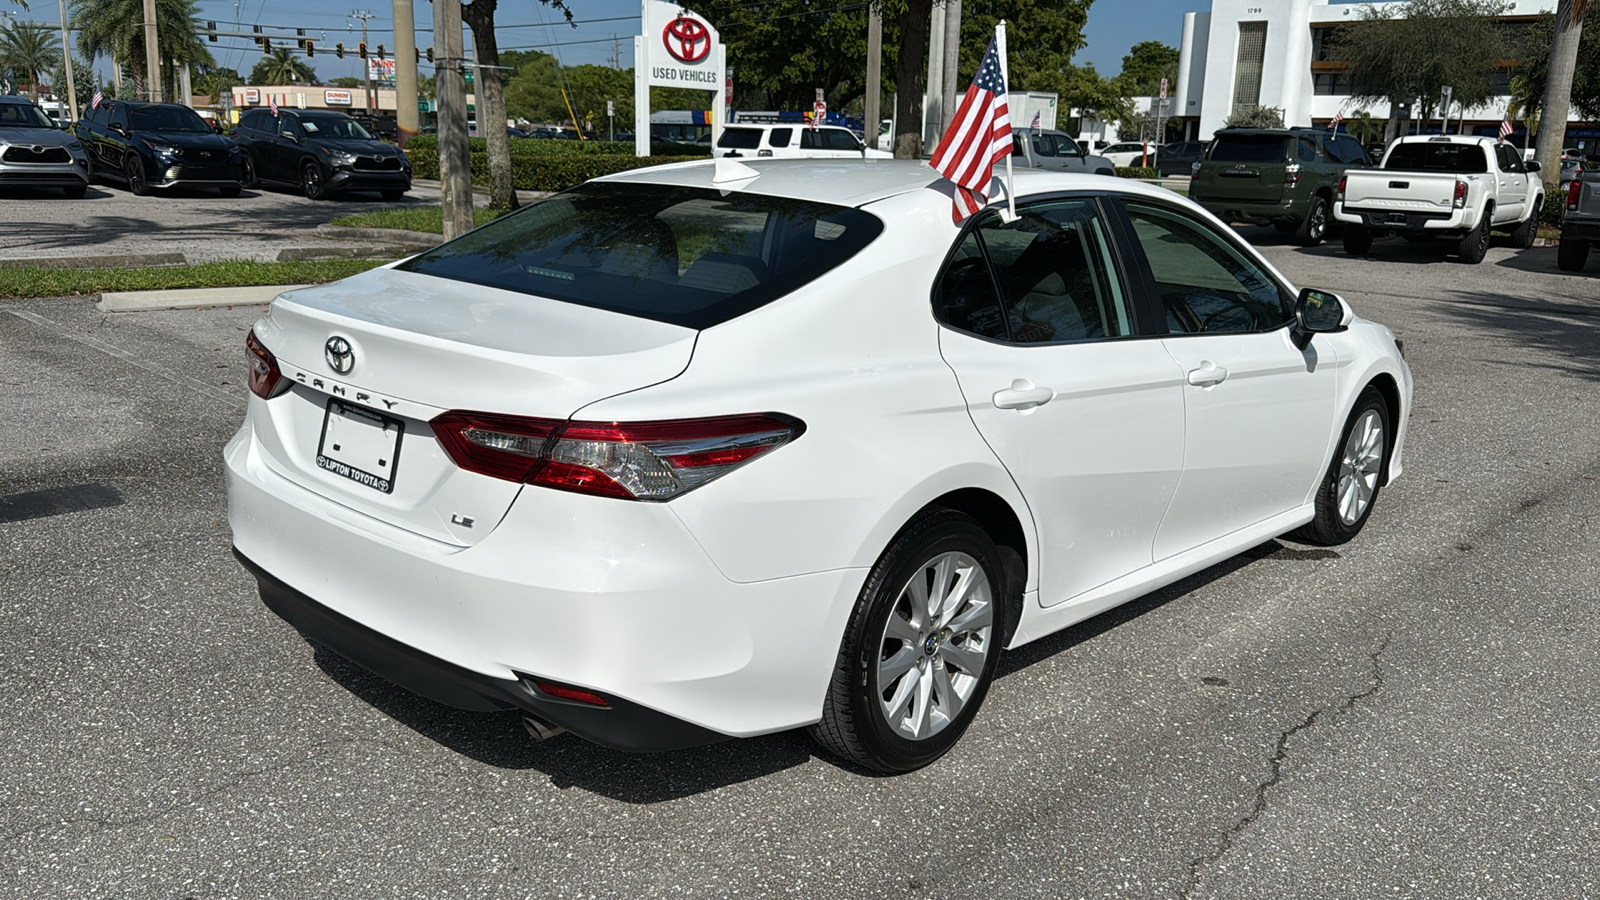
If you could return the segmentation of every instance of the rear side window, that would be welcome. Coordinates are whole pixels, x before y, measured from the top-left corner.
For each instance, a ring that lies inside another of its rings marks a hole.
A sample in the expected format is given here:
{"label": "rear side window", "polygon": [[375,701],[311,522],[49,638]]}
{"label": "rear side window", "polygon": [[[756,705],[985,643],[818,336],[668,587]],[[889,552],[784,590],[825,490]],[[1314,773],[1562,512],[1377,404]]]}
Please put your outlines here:
{"label": "rear side window", "polygon": [[1408,142],[1394,145],[1384,163],[1382,168],[1417,171],[1435,171],[1465,174],[1483,173],[1488,170],[1484,152],[1478,144],[1443,142]]}
{"label": "rear side window", "polygon": [[792,128],[776,128],[771,130],[768,140],[771,147],[776,148],[785,148],[789,146],[791,140],[792,132]]}
{"label": "rear side window", "polygon": [[761,129],[728,127],[723,130],[722,136],[718,142],[719,147],[729,149],[755,149],[760,146]]}
{"label": "rear side window", "polygon": [[881,220],[860,210],[802,200],[672,186],[590,183],[493,222],[398,266],[403,270],[573,303],[697,329],[714,326],[760,307],[808,283],[851,258],[882,232]]}
{"label": "rear side window", "polygon": [[860,149],[855,137],[849,131],[840,129],[824,129],[822,133],[826,148],[831,150],[856,151]]}
{"label": "rear side window", "polygon": [[1315,162],[1317,158],[1317,147],[1315,141],[1310,138],[1303,136],[1299,138],[1298,147],[1298,158],[1304,162]]}
{"label": "rear side window", "polygon": [[1284,162],[1286,157],[1286,138],[1274,135],[1220,135],[1212,142],[1210,161],[1254,163],[1275,163]]}
{"label": "rear side window", "polygon": [[1369,164],[1364,150],[1355,139],[1345,136],[1339,136],[1336,142],[1340,152],[1341,161],[1350,164],[1364,166]]}

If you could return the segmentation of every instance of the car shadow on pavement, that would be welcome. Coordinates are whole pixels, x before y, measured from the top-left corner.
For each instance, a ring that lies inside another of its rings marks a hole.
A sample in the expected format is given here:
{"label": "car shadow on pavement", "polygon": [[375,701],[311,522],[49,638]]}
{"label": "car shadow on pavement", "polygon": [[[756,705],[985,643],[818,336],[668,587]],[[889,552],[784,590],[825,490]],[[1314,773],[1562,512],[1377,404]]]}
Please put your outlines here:
{"label": "car shadow on pavement", "polygon": [[801,730],[654,754],[625,753],[596,745],[568,733],[538,742],[529,737],[517,713],[480,713],[451,708],[409,692],[324,648],[314,646],[314,662],[337,683],[385,715],[445,748],[495,768],[542,771],[556,788],[577,788],[627,803],[648,804],[679,799],[770,775],[821,756],[821,751]]}
{"label": "car shadow on pavement", "polygon": [[[1509,359],[1496,359],[1480,356],[1477,361],[1494,365],[1541,368],[1592,381],[1600,381],[1600,295],[1590,302],[1561,299],[1533,300],[1480,292],[1459,292],[1448,304],[1447,315],[1453,320],[1475,326],[1485,333],[1519,343],[1526,352]],[[1593,286],[1600,272],[1595,272],[1584,285]]]}
{"label": "car shadow on pavement", "polygon": [[[27,188],[17,187],[0,188],[0,200],[54,200],[61,201],[66,199],[60,189]],[[108,188],[92,186],[86,188],[85,196],[81,200],[101,199],[112,195]]]}
{"label": "car shadow on pavement", "polygon": [[1568,277],[1576,279],[1587,279],[1592,282],[1600,280],[1600,252],[1591,251],[1589,264],[1580,272],[1567,272],[1560,269],[1557,262],[1558,249],[1554,246],[1538,247],[1520,251],[1505,259],[1496,261],[1496,266],[1542,274]]}

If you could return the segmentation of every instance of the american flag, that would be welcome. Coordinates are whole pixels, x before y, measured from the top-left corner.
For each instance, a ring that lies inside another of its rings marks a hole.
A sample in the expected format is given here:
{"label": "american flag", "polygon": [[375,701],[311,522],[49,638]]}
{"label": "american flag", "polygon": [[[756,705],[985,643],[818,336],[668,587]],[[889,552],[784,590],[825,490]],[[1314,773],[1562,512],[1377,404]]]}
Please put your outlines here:
{"label": "american flag", "polygon": [[91,97],[90,110],[97,109],[104,99],[103,94],[98,88]]}
{"label": "american flag", "polygon": [[1335,113],[1328,126],[1328,130],[1332,131],[1336,131],[1343,120],[1342,111],[1340,111]]}
{"label": "american flag", "polygon": [[931,167],[957,186],[952,218],[958,223],[980,210],[987,204],[985,189],[992,178],[991,168],[1010,154],[1012,130],[1010,125],[1004,77],[995,41],[991,39],[974,79],[959,104],[951,123],[934,152]]}
{"label": "american flag", "polygon": [[1031,130],[1038,132],[1041,128],[1041,111],[1036,111],[1030,126]]}
{"label": "american flag", "polygon": [[1508,114],[1503,119],[1498,134],[1498,140],[1502,142],[1513,133],[1513,127]]}
{"label": "american flag", "polygon": [[278,105],[276,101],[275,95],[269,94],[268,96],[270,113],[275,117],[278,115],[279,111]]}

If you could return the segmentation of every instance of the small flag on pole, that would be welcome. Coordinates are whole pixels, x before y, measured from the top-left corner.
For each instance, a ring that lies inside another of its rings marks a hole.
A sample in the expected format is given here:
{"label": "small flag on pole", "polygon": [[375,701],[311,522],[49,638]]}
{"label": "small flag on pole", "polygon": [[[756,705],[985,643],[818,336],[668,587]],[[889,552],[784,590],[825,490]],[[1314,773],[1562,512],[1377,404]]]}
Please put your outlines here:
{"label": "small flag on pole", "polygon": [[1337,131],[1338,128],[1343,121],[1342,111],[1337,111],[1328,126],[1328,130],[1333,131]]}
{"label": "small flag on pole", "polygon": [[1041,111],[1036,111],[1030,125],[1032,131],[1037,132],[1041,130]]}
{"label": "small flag on pole", "polygon": [[275,95],[269,94],[268,96],[270,113],[275,117],[279,114],[279,110]]}
{"label": "small flag on pole", "polygon": [[991,39],[973,80],[958,106],[949,128],[942,137],[931,159],[931,167],[957,186],[952,213],[957,224],[982,209],[987,203],[985,190],[992,178],[992,166],[1003,160],[1009,160],[1012,133],[1007,102],[1005,78],[995,40]]}
{"label": "small flag on pole", "polygon": [[97,89],[92,96],[90,106],[90,110],[97,109],[104,100],[103,93]]}
{"label": "small flag on pole", "polygon": [[1498,134],[1498,141],[1502,142],[1513,133],[1513,127],[1509,119],[1509,113],[1503,119]]}

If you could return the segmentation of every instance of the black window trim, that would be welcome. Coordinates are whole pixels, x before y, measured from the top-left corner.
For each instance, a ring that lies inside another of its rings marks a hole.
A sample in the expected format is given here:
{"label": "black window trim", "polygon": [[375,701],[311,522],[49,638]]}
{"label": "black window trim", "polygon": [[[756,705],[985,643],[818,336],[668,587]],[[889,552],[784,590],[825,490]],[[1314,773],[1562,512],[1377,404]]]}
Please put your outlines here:
{"label": "black window trim", "polygon": [[[1142,291],[1134,291],[1134,283],[1128,276],[1133,258],[1128,251],[1128,241],[1132,236],[1125,216],[1108,201],[1132,195],[1099,191],[1072,190],[1033,194],[1018,198],[1018,205],[1057,200],[1091,199],[1106,228],[1106,238],[1115,271],[1106,274],[1118,280],[1131,318],[1132,332],[1125,335],[1058,341],[1018,342],[1011,337],[1010,318],[1003,306],[1004,295],[978,225],[987,215],[997,213],[996,208],[987,208],[968,218],[947,251],[938,268],[930,290],[929,310],[938,327],[970,338],[1013,348],[1058,347],[1163,338],[1167,336],[1164,316],[1154,320]],[[991,285],[992,293],[1006,331],[1005,339],[994,338],[954,327],[943,320],[940,295],[944,277],[957,253],[970,234],[976,239]]]}
{"label": "black window trim", "polygon": [[1260,267],[1263,273],[1279,290],[1281,303],[1283,298],[1293,298],[1295,294],[1259,256],[1254,250],[1229,227],[1218,229],[1204,218],[1193,211],[1163,199],[1134,194],[1117,193],[1113,206],[1125,232],[1130,253],[1136,263],[1135,268],[1142,276],[1141,293],[1151,315],[1160,315],[1161,338],[1202,338],[1229,335],[1268,334],[1290,328],[1294,323],[1294,315],[1286,315],[1285,321],[1276,325],[1251,331],[1201,332],[1171,332],[1166,327],[1166,317],[1149,262],[1134,234],[1131,218],[1124,205],[1130,200],[1185,217],[1219,235],[1247,258]]}

